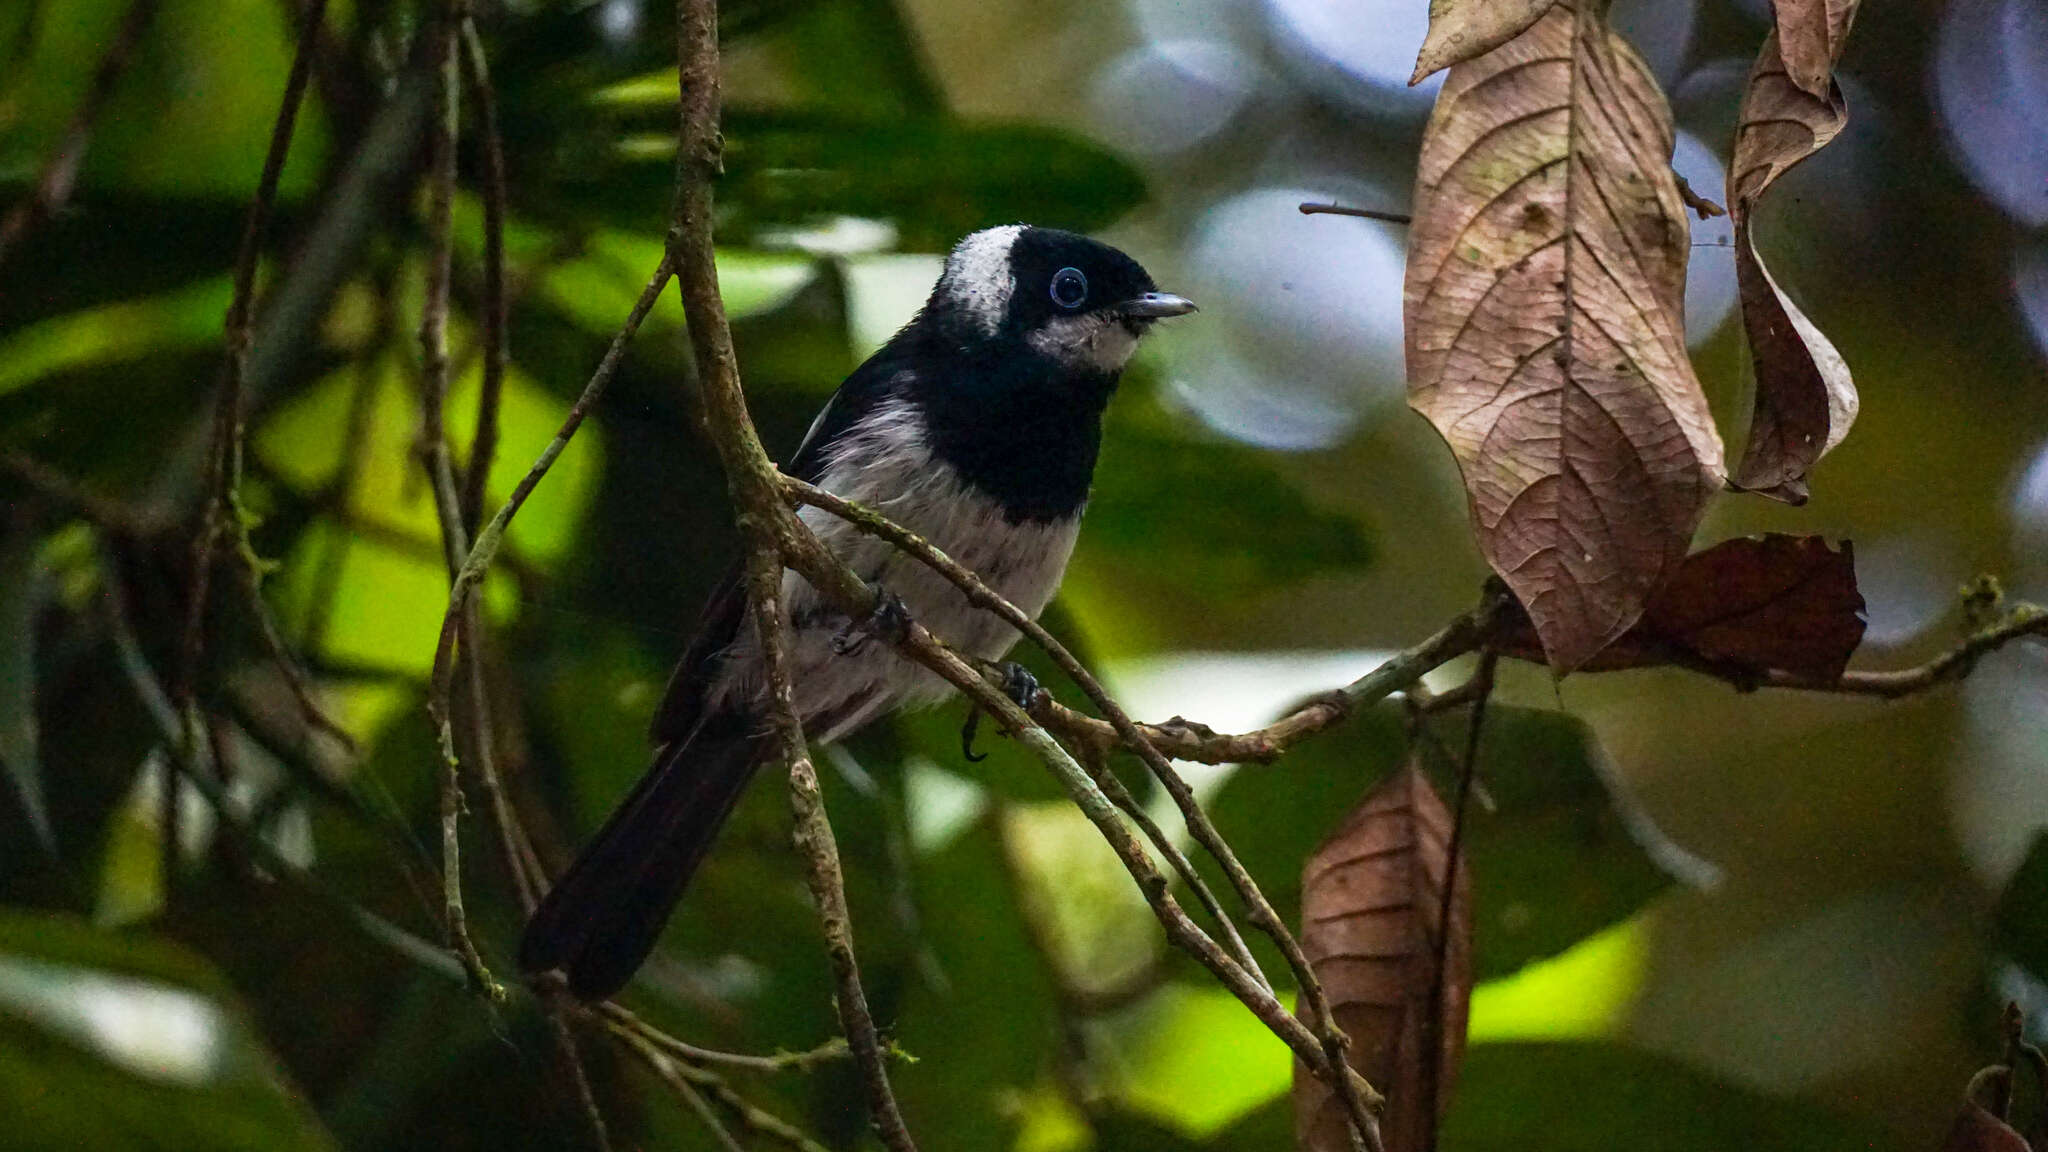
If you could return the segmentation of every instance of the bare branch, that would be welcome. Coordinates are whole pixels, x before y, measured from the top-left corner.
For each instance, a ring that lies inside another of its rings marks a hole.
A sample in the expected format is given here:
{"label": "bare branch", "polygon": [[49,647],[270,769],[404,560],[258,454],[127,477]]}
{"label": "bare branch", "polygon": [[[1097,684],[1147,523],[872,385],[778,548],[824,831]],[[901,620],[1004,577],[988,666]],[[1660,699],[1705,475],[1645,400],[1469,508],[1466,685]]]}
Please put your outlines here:
{"label": "bare branch", "polygon": [[[434,54],[436,110],[429,133],[429,253],[419,335],[423,363],[422,426],[418,451],[432,485],[447,567],[453,580],[468,552],[444,423],[448,373],[446,330],[452,250],[451,222],[456,166],[455,146],[459,120],[458,43],[454,13],[445,12],[436,17]],[[445,683],[438,678],[431,687],[428,706],[439,733],[443,761],[439,793],[444,921],[451,945],[463,961],[472,989],[496,1001],[506,995],[484,964],[469,935],[462,891],[460,817],[465,810]],[[471,678],[480,674],[474,643],[477,622],[474,603],[467,603],[456,615],[464,649],[464,664]],[[488,741],[487,723],[471,707],[472,734],[484,737],[471,743],[475,755]]]}
{"label": "bare branch", "polygon": [[509,353],[509,309],[503,238],[508,198],[503,147],[496,99],[484,48],[473,19],[465,12],[459,30],[463,63],[476,97],[478,126],[484,160],[484,287],[482,335],[483,371],[476,423],[461,502],[465,530],[472,534],[477,531],[489,472],[496,451],[503,380]]}
{"label": "bare branch", "polygon": [[1407,225],[1413,224],[1413,217],[1409,214],[1338,205],[1334,203],[1321,203],[1307,202],[1299,205],[1298,210],[1304,215],[1315,215],[1322,214],[1344,216]]}
{"label": "bare branch", "polygon": [[591,1011],[608,1023],[614,1023],[637,1030],[642,1036],[673,1057],[695,1064],[720,1065],[760,1072],[807,1071],[818,1065],[845,1059],[851,1054],[843,1038],[835,1038],[815,1048],[799,1052],[781,1052],[770,1055],[756,1055],[721,1051],[694,1045],[656,1029],[636,1014],[614,1002],[607,1001],[591,1007]]}
{"label": "bare branch", "polygon": [[882,1048],[860,983],[837,851],[794,707],[782,638],[785,618],[779,592],[785,546],[796,524],[775,483],[776,474],[748,417],[718,283],[712,237],[713,183],[721,171],[719,56],[715,0],[677,0],[676,23],[680,97],[675,224],[669,237],[707,425],[720,456],[741,527],[749,540],[748,579],[752,609],[767,668],[769,709],[789,772],[798,846],[807,860],[807,874],[827,941],[842,1026],[866,1087],[869,1116],[884,1145],[896,1152],[914,1152],[915,1145],[897,1107],[884,1064]]}
{"label": "bare branch", "polygon": [[[1305,954],[1251,876],[1204,813],[1187,782],[1078,659],[1028,615],[986,586],[976,575],[913,534],[877,514],[787,476],[782,485],[796,499],[817,505],[896,545],[953,582],[971,602],[1003,618],[1045,651],[1103,712],[1121,743],[1136,753],[1171,796],[1192,836],[1216,860],[1249,912],[1252,924],[1275,942],[1289,966],[1325,1054],[1333,1088],[1346,1105],[1358,1140],[1377,1143],[1366,1096],[1355,1092],[1348,1078],[1333,1071],[1345,1067],[1343,1053],[1349,1042],[1338,1025]],[[1150,821],[1139,814],[1137,822],[1166,854],[1233,943],[1241,968],[1270,992],[1270,987],[1227,916],[1176,849],[1169,848]],[[1105,791],[1123,789],[1106,770],[1096,776]],[[1132,814],[1137,805],[1126,802],[1117,806]]]}
{"label": "bare branch", "polygon": [[611,1152],[612,1147],[608,1127],[598,1104],[572,1030],[568,1021],[569,1008],[562,997],[554,997],[545,1008],[557,1046],[574,1087],[585,1118],[590,1127],[594,1143],[600,1152]]}
{"label": "bare branch", "polygon": [[794,1126],[751,1103],[734,1091],[720,1075],[685,1058],[677,1058],[662,1049],[662,1034],[637,1022],[631,1025],[613,1019],[605,1025],[644,1064],[673,1089],[712,1130],[715,1138],[731,1141],[731,1137],[703,1105],[703,1092],[708,1092],[751,1133],[773,1139],[801,1152],[828,1152]]}
{"label": "bare branch", "polygon": [[1438,1054],[1444,1050],[1445,1001],[1453,934],[1453,910],[1456,903],[1468,808],[1478,777],[1478,758],[1487,705],[1493,690],[1499,655],[1490,648],[1482,654],[1477,671],[1463,687],[1470,691],[1472,706],[1458,784],[1453,804],[1451,831],[1446,850],[1445,879],[1438,910],[1428,1010],[1423,1016],[1421,1050],[1431,1073],[1423,1077],[1424,1094],[1417,1111],[1425,1127],[1425,1146],[1434,1146],[1443,1088]]}

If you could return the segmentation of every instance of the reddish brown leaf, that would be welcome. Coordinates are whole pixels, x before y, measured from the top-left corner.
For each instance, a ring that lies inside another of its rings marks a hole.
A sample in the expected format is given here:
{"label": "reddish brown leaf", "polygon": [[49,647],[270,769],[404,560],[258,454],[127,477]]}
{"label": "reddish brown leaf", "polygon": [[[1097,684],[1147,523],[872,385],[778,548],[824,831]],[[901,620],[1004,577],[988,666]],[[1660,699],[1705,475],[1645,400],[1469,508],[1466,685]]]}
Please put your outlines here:
{"label": "reddish brown leaf", "polygon": [[[1581,669],[1601,671],[1701,660],[1738,675],[1778,669],[1824,680],[1839,677],[1865,632],[1864,602],[1856,584],[1851,546],[1831,548],[1823,538],[1776,535],[1729,540],[1688,558],[1669,582],[1654,595],[1640,622]],[[1524,627],[1507,640],[1506,654],[1538,661],[1543,657],[1534,632]]]}
{"label": "reddish brown leaf", "polygon": [[1816,98],[1826,99],[1831,91],[1833,67],[1839,59],[1860,0],[1774,0],[1775,29],[1788,75],[1795,85]]}
{"label": "reddish brown leaf", "polygon": [[1941,1147],[1941,1152],[2030,1152],[2029,1145],[2014,1129],[1977,1103],[1973,1101],[1965,1104],[1948,1133]]}
{"label": "reddish brown leaf", "polygon": [[[1423,1102],[1434,1098],[1438,1115],[1447,1104],[1463,1050],[1472,981],[1470,879],[1462,860],[1451,906],[1436,1060],[1425,1054],[1425,1022],[1431,1011],[1452,817],[1426,777],[1412,762],[1373,788],[1327,841],[1310,857],[1304,868],[1301,943],[1342,1027],[1352,1039],[1348,1062],[1388,1097],[1381,1132],[1386,1152],[1416,1152],[1431,1146],[1435,1121]],[[1297,1062],[1294,1083],[1297,1142],[1304,1152],[1349,1150],[1344,1109],[1331,1090]]]}
{"label": "reddish brown leaf", "polygon": [[1429,26],[1410,82],[1411,86],[1440,70],[1481,55],[1522,33],[1554,4],[1555,0],[1430,0]]}
{"label": "reddish brown leaf", "polygon": [[[1748,446],[1735,480],[1736,486],[1797,504],[1807,499],[1806,475],[1813,465],[1845,437],[1858,411],[1858,398],[1850,372],[1836,349],[1780,290],[1755,249],[1751,228],[1752,213],[1759,198],[1782,174],[1832,141],[1846,123],[1846,107],[1839,88],[1828,80],[1814,96],[1791,77],[1779,51],[1779,33],[1769,34],[1751,71],[1740,114],[1728,187],[1742,311],[1755,365],[1756,395]],[[1848,3],[1840,26],[1844,34],[1854,5]],[[1830,0],[1830,11],[1845,0]]]}
{"label": "reddish brown leaf", "polygon": [[1482,551],[1529,609],[1553,668],[1573,670],[1633,625],[1651,593],[1682,558],[1708,497],[1724,483],[1722,447],[1688,358],[1682,329],[1682,296],[1690,233],[1670,164],[1673,133],[1668,105],[1640,59],[1603,21],[1604,3],[1555,5],[1520,37],[1450,70],[1421,146],[1405,295],[1410,401],[1447,439],[1462,469]]}

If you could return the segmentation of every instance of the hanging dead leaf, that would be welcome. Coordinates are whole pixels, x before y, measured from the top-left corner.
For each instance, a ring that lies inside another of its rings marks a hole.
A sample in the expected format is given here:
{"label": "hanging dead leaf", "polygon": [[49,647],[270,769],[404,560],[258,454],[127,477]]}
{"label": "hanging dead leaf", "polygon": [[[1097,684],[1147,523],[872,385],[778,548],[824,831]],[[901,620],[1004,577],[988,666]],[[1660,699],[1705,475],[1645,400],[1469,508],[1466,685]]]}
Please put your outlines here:
{"label": "hanging dead leaf", "polygon": [[1674,137],[1669,109],[1644,63],[1603,21],[1603,3],[1556,4],[1521,36],[1451,70],[1437,101],[1421,150],[1405,294],[1410,403],[1438,428],[1461,465],[1482,551],[1527,607],[1555,670],[1572,671],[1634,624],[1650,594],[1682,558],[1709,496],[1724,484],[1722,447],[1686,352],[1681,315],[1689,230],[1670,162]]}
{"label": "hanging dead leaf", "polygon": [[1788,76],[1795,85],[1815,98],[1825,99],[1829,96],[1834,65],[1838,62],[1860,0],[1774,0],[1775,29]]}
{"label": "hanging dead leaf", "polygon": [[2010,1126],[1979,1104],[1972,1101],[1966,1103],[1951,1127],[1941,1147],[1943,1152],[2030,1152],[2028,1143]]}
{"label": "hanging dead leaf", "polygon": [[[1828,79],[1815,96],[1791,76],[1780,54],[1780,34],[1769,34],[1750,73],[1739,117],[1728,187],[1741,306],[1755,370],[1755,404],[1747,448],[1735,480],[1735,486],[1796,504],[1808,498],[1806,476],[1811,467],[1844,439],[1858,411],[1858,398],[1848,366],[1826,336],[1784,295],[1756,252],[1751,227],[1757,199],[1784,173],[1832,141],[1846,123],[1846,106],[1838,86]],[[1841,8],[1840,29],[1845,35],[1854,5],[1843,0],[1828,0],[1829,13]],[[1805,0],[1805,8],[1819,7],[1819,0]]]}
{"label": "hanging dead leaf", "polygon": [[[1412,762],[1373,788],[1338,829],[1304,865],[1301,944],[1351,1042],[1348,1062],[1388,1097],[1381,1134],[1386,1152],[1416,1152],[1433,1146],[1434,1118],[1445,1108],[1463,1051],[1472,980],[1470,880],[1462,861],[1450,910],[1450,933],[1444,952],[1440,1026],[1426,1036],[1434,996],[1451,816],[1424,774]],[[1297,1062],[1294,1084],[1297,1141],[1303,1152],[1334,1152],[1349,1148],[1344,1107],[1331,1090]],[[1433,1060],[1424,1050],[1433,1038],[1440,1054]]]}
{"label": "hanging dead leaf", "polygon": [[[1775,534],[1727,541],[1688,557],[1669,582],[1657,591],[1637,625],[1581,668],[1590,672],[1698,661],[1738,674],[1760,674],[1775,668],[1821,679],[1838,678],[1861,639],[1866,625],[1849,542],[1833,549],[1823,538]],[[1504,653],[1540,662],[1543,653],[1532,628],[1522,627],[1505,640]]]}
{"label": "hanging dead leaf", "polygon": [[1479,56],[1522,33],[1552,6],[1556,0],[1430,0],[1429,26],[1409,84],[1414,85],[1435,72]]}

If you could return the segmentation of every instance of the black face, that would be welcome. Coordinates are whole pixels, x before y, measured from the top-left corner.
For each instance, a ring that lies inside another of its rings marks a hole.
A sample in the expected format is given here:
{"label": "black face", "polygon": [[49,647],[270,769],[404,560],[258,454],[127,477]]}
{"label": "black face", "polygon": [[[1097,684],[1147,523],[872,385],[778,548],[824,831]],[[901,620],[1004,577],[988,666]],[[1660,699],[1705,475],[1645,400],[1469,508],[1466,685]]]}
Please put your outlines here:
{"label": "black face", "polygon": [[[1152,279],[1136,261],[1116,249],[1076,234],[1059,230],[1032,228],[1019,234],[1009,253],[1014,282],[1003,326],[1014,333],[1029,333],[1058,318],[1117,311],[1125,304],[1156,290]],[[1135,333],[1150,322],[1146,318],[1122,317]]]}

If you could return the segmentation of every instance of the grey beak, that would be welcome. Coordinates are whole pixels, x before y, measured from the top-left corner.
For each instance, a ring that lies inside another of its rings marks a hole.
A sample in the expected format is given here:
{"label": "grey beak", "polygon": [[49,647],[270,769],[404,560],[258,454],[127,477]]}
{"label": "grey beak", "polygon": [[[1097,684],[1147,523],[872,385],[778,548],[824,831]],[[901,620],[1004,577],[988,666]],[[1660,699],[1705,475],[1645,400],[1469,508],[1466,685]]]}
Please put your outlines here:
{"label": "grey beak", "polygon": [[1122,306],[1125,316],[1134,318],[1155,319],[1179,316],[1197,311],[1197,306],[1191,301],[1183,297],[1168,293],[1152,292],[1141,295]]}

